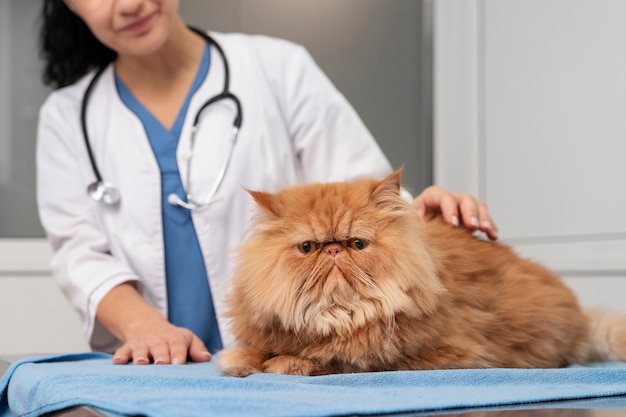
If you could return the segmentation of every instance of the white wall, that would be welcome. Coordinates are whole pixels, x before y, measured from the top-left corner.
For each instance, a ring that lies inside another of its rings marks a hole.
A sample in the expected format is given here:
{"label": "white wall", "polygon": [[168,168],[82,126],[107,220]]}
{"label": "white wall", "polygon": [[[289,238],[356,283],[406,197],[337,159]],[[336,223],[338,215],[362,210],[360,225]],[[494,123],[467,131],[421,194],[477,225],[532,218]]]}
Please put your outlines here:
{"label": "white wall", "polygon": [[501,230],[502,239],[523,253],[556,270],[575,290],[585,306],[609,306],[626,312],[626,208],[623,182],[626,177],[626,119],[623,115],[626,104],[626,41],[626,3],[618,0],[443,0],[435,3],[435,181],[449,188],[476,194],[487,203]]}
{"label": "white wall", "polygon": [[18,239],[14,240],[2,239],[0,243],[0,357],[15,355],[33,355],[88,351],[89,349],[83,337],[78,317],[64,297],[49,273],[49,260],[51,252],[48,243],[39,239]]}

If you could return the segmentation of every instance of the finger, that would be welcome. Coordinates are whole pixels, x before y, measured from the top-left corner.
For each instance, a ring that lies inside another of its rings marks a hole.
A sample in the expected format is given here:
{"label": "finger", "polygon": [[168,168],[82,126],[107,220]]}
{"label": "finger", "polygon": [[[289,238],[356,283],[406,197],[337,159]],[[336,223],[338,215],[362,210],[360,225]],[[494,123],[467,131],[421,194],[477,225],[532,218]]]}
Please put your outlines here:
{"label": "finger", "polygon": [[189,356],[193,362],[205,362],[211,360],[211,355],[208,351],[204,344],[199,338],[194,335],[192,339],[191,344],[189,348]]}
{"label": "finger", "polygon": [[479,229],[487,234],[488,238],[492,240],[498,240],[498,228],[496,224],[492,220],[487,207],[480,202],[478,206],[479,210],[479,219],[480,225]]}
{"label": "finger", "polygon": [[420,217],[424,217],[426,214],[426,206],[423,199],[418,196],[413,201],[413,206],[417,212]]}
{"label": "finger", "polygon": [[474,230],[478,229],[480,225],[479,220],[479,205],[477,201],[473,196],[466,194],[462,194],[457,196],[459,200],[459,206],[464,226],[470,230]]}
{"label": "finger", "polygon": [[153,344],[150,348],[150,354],[153,359],[153,363],[157,365],[166,364],[172,363],[171,362],[169,347],[165,342],[160,342]]}
{"label": "finger", "polygon": [[441,211],[444,220],[449,224],[455,226],[459,226],[459,215],[458,204],[456,198],[450,194],[446,194],[442,196],[440,203]]}
{"label": "finger", "polygon": [[148,349],[147,345],[136,345],[127,343],[119,349],[124,349],[124,352],[128,352],[128,361],[132,362],[135,365],[148,365],[150,362],[150,353]]}
{"label": "finger", "polygon": [[442,197],[448,194],[448,193],[440,187],[434,185],[426,188],[413,200],[413,205],[420,215],[424,216],[432,212],[434,213],[438,213],[442,210],[440,208]]}
{"label": "finger", "polygon": [[149,349],[145,346],[141,346],[137,347],[132,347],[132,363],[136,365],[145,365],[150,364]]}
{"label": "finger", "polygon": [[113,364],[128,364],[131,358],[131,354],[132,352],[130,348],[125,345],[121,347],[114,353],[113,360]]}
{"label": "finger", "polygon": [[188,335],[181,335],[169,341],[169,348],[171,360],[171,364],[182,364],[186,363],[191,343],[192,334],[190,331]]}

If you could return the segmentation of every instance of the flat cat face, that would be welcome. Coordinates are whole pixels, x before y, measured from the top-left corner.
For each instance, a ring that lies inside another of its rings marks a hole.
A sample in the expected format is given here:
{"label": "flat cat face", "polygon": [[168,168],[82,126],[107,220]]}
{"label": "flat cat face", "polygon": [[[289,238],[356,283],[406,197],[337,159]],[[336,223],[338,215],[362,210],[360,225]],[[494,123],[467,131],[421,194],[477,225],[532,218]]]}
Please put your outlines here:
{"label": "flat cat face", "polygon": [[[278,323],[284,328],[297,333],[304,332],[317,337],[346,334],[374,322],[392,323],[394,315],[400,312],[411,315],[419,315],[434,308],[437,296],[443,291],[423,239],[424,233],[423,224],[412,207],[399,196],[400,175],[399,170],[383,180],[364,179],[349,183],[311,184],[288,188],[276,194],[250,192],[261,210],[253,220],[250,239],[241,247],[239,266],[233,279],[241,301],[251,303],[251,320],[267,323]],[[414,301],[417,292],[422,302],[417,308]]]}

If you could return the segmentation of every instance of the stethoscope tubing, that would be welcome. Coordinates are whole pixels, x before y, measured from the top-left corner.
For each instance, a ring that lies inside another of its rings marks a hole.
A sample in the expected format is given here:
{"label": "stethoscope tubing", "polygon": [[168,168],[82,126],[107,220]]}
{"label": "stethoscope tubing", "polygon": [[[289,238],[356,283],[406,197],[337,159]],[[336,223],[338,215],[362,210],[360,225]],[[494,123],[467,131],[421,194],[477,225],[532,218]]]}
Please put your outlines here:
{"label": "stethoscope tubing", "polygon": [[[228,61],[222,48],[218,42],[208,34],[198,29],[190,27],[191,30],[202,37],[217,50],[222,59],[224,68],[224,82],[222,92],[212,97],[205,102],[196,113],[193,121],[191,139],[192,154],[195,143],[195,139],[201,114],[208,106],[222,100],[231,100],[237,108],[233,122],[233,129],[229,141],[227,156],[221,166],[216,179],[205,201],[196,201],[189,192],[186,194],[187,202],[175,194],[170,194],[167,199],[170,204],[177,205],[190,210],[209,205],[216,201],[216,194],[223,180],[232,156],[233,151],[243,119],[243,115],[241,103],[238,97],[230,92],[230,70]],[[108,65],[105,65],[97,70],[85,91],[81,105],[80,121],[84,142],[95,179],[93,183],[89,184],[87,191],[89,196],[96,201],[115,206],[120,200],[120,193],[114,185],[103,180],[92,149],[87,127],[87,114],[88,104],[93,90],[98,80]],[[187,187],[190,188],[190,177],[192,157],[190,157],[187,172]]]}
{"label": "stethoscope tubing", "polygon": [[92,169],[97,183],[102,183],[102,177],[97,164],[95,158],[89,139],[86,116],[88,104],[92,91],[96,84],[96,82],[100,77],[106,68],[106,66],[102,66],[95,74],[85,91],[81,105],[81,111],[80,115],[82,132],[86,147]]}

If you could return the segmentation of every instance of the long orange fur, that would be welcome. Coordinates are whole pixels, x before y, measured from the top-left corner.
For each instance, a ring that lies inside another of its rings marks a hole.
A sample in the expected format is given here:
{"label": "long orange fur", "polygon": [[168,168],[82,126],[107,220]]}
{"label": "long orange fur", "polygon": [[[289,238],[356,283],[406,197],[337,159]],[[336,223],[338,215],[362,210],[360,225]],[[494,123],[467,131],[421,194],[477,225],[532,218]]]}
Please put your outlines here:
{"label": "long orange fur", "polygon": [[[521,258],[508,246],[478,239],[465,229],[448,226],[439,218],[420,220],[412,206],[399,196],[401,174],[399,170],[383,180],[370,178],[349,182],[295,186],[274,194],[250,191],[260,209],[253,221],[249,238],[240,249],[228,314],[238,346],[218,353],[218,367],[224,374],[242,376],[260,372],[312,375],[347,372],[490,367],[556,367],[595,360],[626,360],[626,318],[612,313],[582,311],[575,296],[558,277],[539,264]],[[309,243],[309,253],[302,250],[304,241]],[[365,244],[363,248],[356,247],[354,238]]]}

